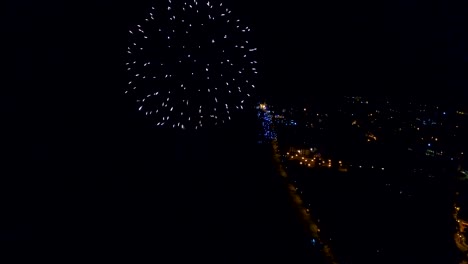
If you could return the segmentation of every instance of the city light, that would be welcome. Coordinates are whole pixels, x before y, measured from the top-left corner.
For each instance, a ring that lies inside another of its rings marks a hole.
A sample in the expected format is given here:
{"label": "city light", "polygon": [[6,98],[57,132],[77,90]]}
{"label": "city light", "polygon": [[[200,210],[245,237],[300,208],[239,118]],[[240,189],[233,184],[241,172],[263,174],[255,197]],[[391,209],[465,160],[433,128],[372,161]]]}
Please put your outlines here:
{"label": "city light", "polygon": [[[338,100],[326,109],[320,109],[321,105],[306,108],[302,105],[287,106],[279,105],[273,109],[284,109],[284,119],[274,121],[280,132],[278,139],[290,158],[282,159],[294,180],[294,185],[298,186],[297,194],[303,210],[306,205],[312,203],[310,218],[316,218],[314,206],[333,208],[336,212],[347,206],[359,206],[363,210],[355,211],[365,219],[371,219],[377,215],[380,222],[393,226],[390,216],[400,213],[403,206],[408,211],[409,227],[413,222],[420,221],[434,223],[431,217],[425,217],[425,197],[443,194],[436,192],[426,192],[421,188],[440,188],[434,180],[442,170],[436,170],[430,165],[435,164],[442,169],[458,167],[457,180],[461,180],[463,171],[468,171],[468,167],[463,159],[464,147],[461,143],[464,136],[459,130],[465,126],[461,121],[443,118],[439,111],[430,112],[430,106],[401,106],[403,98],[396,104],[367,101],[364,96],[353,105],[346,105]],[[456,219],[462,210],[457,205],[451,204],[449,208],[457,221],[452,220],[459,230],[448,230],[449,234],[459,240],[459,244],[464,245],[465,235],[461,226],[468,229],[468,220]],[[343,246],[340,237],[349,234],[339,234],[339,221],[329,220],[340,216],[334,213],[318,212],[324,223],[330,226],[326,231],[330,231],[337,246]],[[397,235],[385,233],[385,237],[381,236],[375,242],[374,252],[390,254],[385,242],[386,238],[396,239]],[[375,199],[377,206],[369,210],[367,205],[357,205],[359,200],[356,196],[371,200]],[[438,237],[431,241],[420,241],[417,243],[441,243]],[[340,199],[345,206],[330,202],[333,198]],[[407,235],[418,241],[408,227]],[[442,195],[453,195],[455,190],[448,190]],[[360,191],[344,191],[337,184],[342,184],[345,189]],[[371,234],[375,230],[363,224]],[[317,241],[331,241],[329,236]],[[317,234],[318,227],[314,226],[312,231]],[[291,122],[297,122],[297,126],[292,127]],[[409,175],[414,177],[399,177]],[[460,129],[454,127],[459,124]]]}

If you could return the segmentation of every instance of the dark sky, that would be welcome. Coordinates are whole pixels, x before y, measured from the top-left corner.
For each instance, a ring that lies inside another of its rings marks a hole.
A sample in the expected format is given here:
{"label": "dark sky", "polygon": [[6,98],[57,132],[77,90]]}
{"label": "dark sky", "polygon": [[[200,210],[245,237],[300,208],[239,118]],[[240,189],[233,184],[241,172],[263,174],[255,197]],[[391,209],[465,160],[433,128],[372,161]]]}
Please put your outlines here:
{"label": "dark sky", "polygon": [[467,74],[468,53],[466,19],[463,14],[467,7],[444,1],[351,1],[323,1],[305,4],[299,1],[290,1],[281,3],[265,5],[257,4],[248,9],[248,16],[253,17],[259,31],[260,45],[265,53],[265,91],[274,90],[279,97],[290,96],[294,98],[319,94],[378,94],[411,95],[432,98],[466,96]]}
{"label": "dark sky", "polygon": [[[323,3],[305,3],[295,0],[266,4],[262,1],[228,1],[240,17],[250,21],[253,26],[262,58],[263,68],[261,87],[264,93],[292,97],[300,97],[323,93],[333,94],[338,93],[416,93],[420,90],[439,96],[441,90],[462,92],[467,83],[466,71],[468,62],[466,20],[464,13],[465,7],[441,1],[387,1],[379,3],[372,1],[318,1]],[[10,87],[19,86],[22,94],[31,91],[43,94],[50,92],[50,96],[66,101],[94,92],[111,92],[120,88],[121,81],[117,79],[121,70],[122,52],[126,44],[126,27],[137,21],[151,1],[101,1],[78,2],[44,1],[5,1],[2,29],[11,37],[6,38],[8,48],[4,50],[9,58],[5,66],[13,79]],[[37,88],[40,82],[48,85]]]}

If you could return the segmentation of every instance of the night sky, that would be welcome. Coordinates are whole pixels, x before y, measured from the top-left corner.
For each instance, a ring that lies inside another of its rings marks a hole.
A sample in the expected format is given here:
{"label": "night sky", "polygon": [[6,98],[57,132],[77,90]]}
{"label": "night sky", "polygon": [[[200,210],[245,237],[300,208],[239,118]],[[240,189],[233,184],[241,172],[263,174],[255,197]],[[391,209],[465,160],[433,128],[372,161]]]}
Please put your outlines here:
{"label": "night sky", "polygon": [[[319,94],[352,93],[418,93],[415,91],[426,91],[432,95],[439,95],[439,89],[461,93],[466,83],[466,73],[468,56],[463,11],[466,7],[440,2],[423,3],[415,1],[388,1],[384,3],[361,2],[343,3],[338,2],[304,5],[298,2],[262,4],[249,1],[224,1],[242,18],[249,22],[254,30],[255,40],[262,58],[263,69],[261,85],[262,94],[294,98]],[[9,60],[5,64],[9,76],[12,80],[8,86],[13,94],[34,92],[41,96],[51,93],[46,98],[63,98],[57,101],[52,100],[51,104],[59,104],[65,101],[78,103],[83,97],[89,101],[89,94],[93,93],[96,100],[108,92],[119,90],[122,57],[127,41],[126,29],[137,22],[147,10],[150,1],[141,1],[137,4],[126,1],[93,1],[76,4],[47,1],[39,3],[32,1],[7,1],[4,9],[2,31],[8,35],[5,52]],[[35,90],[39,82],[47,85]],[[77,88],[63,88],[72,86]]]}
{"label": "night sky", "polygon": [[[2,35],[2,68],[4,75],[0,99],[4,145],[2,149],[6,169],[21,175],[39,172],[44,160],[61,163],[52,171],[45,170],[44,177],[61,174],[60,167],[78,166],[83,155],[99,160],[102,155],[127,155],[133,151],[140,151],[139,157],[145,157],[140,147],[148,137],[140,135],[147,124],[135,111],[135,105],[122,94],[127,84],[125,73],[125,58],[128,41],[128,27],[138,22],[148,9],[152,1],[2,1],[0,9],[0,31]],[[468,96],[466,88],[467,83],[468,55],[466,7],[444,2],[406,0],[381,2],[377,1],[321,1],[310,3],[295,0],[279,2],[225,0],[226,4],[242,19],[249,23],[254,32],[253,42],[258,47],[260,78],[258,83],[259,97],[283,101],[291,101],[323,95],[353,95],[357,94],[407,96],[463,103]],[[32,183],[21,187],[18,197],[30,191],[39,192]],[[46,190],[52,185],[40,183]],[[62,163],[67,156],[70,164]]]}

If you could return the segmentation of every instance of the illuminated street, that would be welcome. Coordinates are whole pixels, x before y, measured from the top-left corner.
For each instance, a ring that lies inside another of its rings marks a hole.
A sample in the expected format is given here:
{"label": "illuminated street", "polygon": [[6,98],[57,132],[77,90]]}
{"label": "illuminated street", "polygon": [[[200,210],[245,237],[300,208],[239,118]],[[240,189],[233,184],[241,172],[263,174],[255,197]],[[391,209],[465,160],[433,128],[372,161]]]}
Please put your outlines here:
{"label": "illuminated street", "polygon": [[[307,231],[310,232],[311,242],[311,247],[319,247],[320,252],[324,255],[327,263],[333,264],[337,263],[328,244],[320,238],[320,229],[317,224],[313,219],[310,213],[310,208],[304,204],[301,198],[300,194],[298,194],[297,189],[291,182],[291,180],[288,176],[281,162],[281,156],[279,152],[278,142],[273,138],[271,141],[271,146],[273,150],[275,167],[279,175],[286,179],[287,183],[288,191],[297,213],[301,216],[304,225]],[[260,104],[260,110],[267,114],[268,114],[268,107],[264,104]],[[304,157],[296,155],[291,157],[293,160],[295,156],[299,161]],[[267,127],[267,129],[274,129],[274,127]]]}

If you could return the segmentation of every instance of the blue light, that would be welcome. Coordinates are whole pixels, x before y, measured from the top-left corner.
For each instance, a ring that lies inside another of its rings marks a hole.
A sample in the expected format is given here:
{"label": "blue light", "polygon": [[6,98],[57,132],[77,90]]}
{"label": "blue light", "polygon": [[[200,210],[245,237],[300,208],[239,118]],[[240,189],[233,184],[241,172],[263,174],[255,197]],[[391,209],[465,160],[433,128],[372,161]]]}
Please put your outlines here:
{"label": "blue light", "polygon": [[429,148],[431,145],[429,142],[428,144]]}
{"label": "blue light", "polygon": [[268,140],[275,140],[276,138],[276,134],[274,130],[273,129],[273,123],[271,114],[267,107],[265,106],[263,109],[258,112],[258,117],[262,120],[263,136]]}
{"label": "blue light", "polygon": [[446,115],[446,112],[443,112],[443,115]]}

